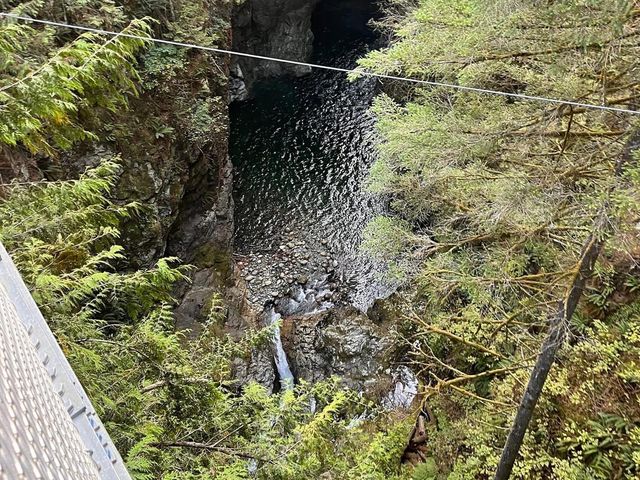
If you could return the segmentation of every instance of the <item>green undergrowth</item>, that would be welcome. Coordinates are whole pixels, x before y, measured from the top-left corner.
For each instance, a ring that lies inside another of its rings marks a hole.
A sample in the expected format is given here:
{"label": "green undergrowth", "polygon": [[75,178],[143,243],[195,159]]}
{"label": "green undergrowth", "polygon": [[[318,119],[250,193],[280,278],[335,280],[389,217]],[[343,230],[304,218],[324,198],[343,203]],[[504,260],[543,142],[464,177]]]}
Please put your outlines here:
{"label": "green undergrowth", "polygon": [[399,458],[410,419],[396,423],[385,432],[379,426],[392,423],[377,408],[333,379],[311,385],[303,382],[293,390],[272,395],[265,387],[254,383],[238,385],[231,376],[232,360],[249,355],[253,348],[271,340],[270,329],[247,331],[243,338],[233,340],[215,331],[223,310],[220,301],[212,302],[210,318],[197,339],[185,343],[184,332],[175,332],[172,311],[175,301],[172,295],[174,283],[184,280],[189,268],[174,258],[162,258],[152,268],[135,270],[118,268],[126,259],[126,249],[119,245],[119,222],[135,213],[136,205],[116,205],[106,197],[113,186],[118,158],[84,173],[79,180],[10,188],[0,206],[0,239],[6,245],[63,350],[136,479],[219,478],[303,479],[324,478],[346,479],[355,478],[381,479],[394,478],[400,473]]}
{"label": "green undergrowth", "polygon": [[[638,433],[640,422],[637,271],[638,249],[638,120],[632,115],[439,87],[404,85],[392,82],[374,104],[382,141],[369,179],[369,189],[390,199],[390,213],[373,221],[365,233],[365,249],[390,263],[390,273],[406,282],[400,297],[402,338],[421,371],[429,403],[439,423],[427,440],[428,461],[415,472],[422,478],[472,479],[492,478],[506,437],[548,324],[575,278],[576,268],[598,212],[607,209],[611,233],[568,330],[568,339],[549,378],[514,469],[513,478],[534,479],[636,478],[640,475]],[[389,46],[368,54],[359,64],[372,71],[470,87],[636,109],[640,79],[635,67],[639,37],[637,2],[627,1],[593,1],[521,2],[510,0],[423,1],[413,2],[392,1],[380,26],[390,38]]]}

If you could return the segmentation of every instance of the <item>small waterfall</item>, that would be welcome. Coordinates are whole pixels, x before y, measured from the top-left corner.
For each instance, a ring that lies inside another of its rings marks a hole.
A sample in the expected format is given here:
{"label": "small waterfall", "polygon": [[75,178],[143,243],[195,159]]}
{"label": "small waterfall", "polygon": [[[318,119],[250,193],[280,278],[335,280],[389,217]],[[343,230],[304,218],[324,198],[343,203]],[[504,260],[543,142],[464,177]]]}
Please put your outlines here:
{"label": "small waterfall", "polygon": [[[274,331],[273,344],[275,350],[274,357],[282,391],[283,390],[288,390],[293,388],[294,384],[294,378],[292,373],[285,353],[282,344],[280,330],[279,326],[276,326]],[[266,324],[270,326],[275,324],[280,320],[281,316],[279,313],[276,313],[274,307],[269,307],[265,312],[265,318]]]}
{"label": "small waterfall", "polygon": [[[267,326],[276,325],[283,315],[287,316],[294,315],[310,315],[321,312],[333,307],[333,303],[326,299],[332,295],[328,282],[329,275],[324,274],[314,274],[308,280],[305,286],[297,285],[291,287],[287,295],[281,298],[274,303],[267,306],[264,311],[264,321]],[[274,358],[282,390],[292,389],[294,385],[294,377],[291,371],[287,357],[282,345],[280,328],[275,326],[273,337]]]}

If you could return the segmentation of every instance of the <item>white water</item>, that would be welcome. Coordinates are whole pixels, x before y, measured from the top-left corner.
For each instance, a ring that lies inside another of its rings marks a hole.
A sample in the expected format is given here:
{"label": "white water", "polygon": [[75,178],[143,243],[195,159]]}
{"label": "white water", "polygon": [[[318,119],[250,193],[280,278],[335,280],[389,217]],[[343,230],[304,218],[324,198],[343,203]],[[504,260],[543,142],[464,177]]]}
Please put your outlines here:
{"label": "white water", "polygon": [[[273,340],[274,354],[274,358],[282,391],[283,390],[289,390],[293,388],[294,384],[294,377],[290,369],[287,357],[282,345],[280,330],[279,326],[276,326],[274,332]],[[277,322],[281,319],[281,315],[275,312],[274,307],[269,307],[265,312],[265,320],[267,325],[277,325]]]}
{"label": "white water", "polygon": [[[328,283],[328,274],[316,274],[311,277],[305,286],[297,285],[293,286],[287,296],[282,298],[274,305],[266,307],[264,313],[266,326],[277,325],[282,316],[279,312],[283,312],[286,316],[295,315],[311,315],[319,313],[335,306],[325,297],[331,293]],[[291,371],[287,357],[282,345],[280,327],[274,327],[273,340],[274,358],[282,390],[292,389],[294,385],[294,377]]]}
{"label": "white water", "polygon": [[407,366],[402,366],[394,376],[395,385],[393,390],[388,393],[382,401],[382,405],[388,410],[395,410],[401,408],[406,409],[410,407],[418,392],[418,379],[412,371]]}

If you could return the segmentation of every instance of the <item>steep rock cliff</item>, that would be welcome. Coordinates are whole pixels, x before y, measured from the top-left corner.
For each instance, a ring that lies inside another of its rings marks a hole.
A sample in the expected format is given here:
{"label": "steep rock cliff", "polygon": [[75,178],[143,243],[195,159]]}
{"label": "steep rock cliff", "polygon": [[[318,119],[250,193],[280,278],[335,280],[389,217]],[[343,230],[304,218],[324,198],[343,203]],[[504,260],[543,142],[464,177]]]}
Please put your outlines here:
{"label": "steep rock cliff", "polygon": [[[311,19],[314,8],[319,0],[246,0],[236,11],[233,16],[233,48],[238,51],[260,55],[304,62],[310,58],[313,46],[313,34],[311,28]],[[244,99],[254,82],[259,79],[287,74],[302,75],[310,72],[308,67],[279,63],[239,57],[235,59],[232,69],[232,99]]]}
{"label": "steep rock cliff", "polygon": [[[140,206],[124,226],[121,242],[130,254],[122,268],[145,268],[163,256],[175,256],[194,266],[191,283],[183,285],[178,293],[183,303],[175,310],[178,327],[198,329],[199,321],[206,318],[212,295],[226,297],[232,284],[232,245],[233,227],[232,168],[228,153],[228,135],[229,59],[205,51],[152,43],[139,58],[137,69],[139,73],[138,96],[129,98],[128,107],[105,115],[88,127],[97,134],[97,140],[85,142],[57,158],[41,160],[37,168],[30,166],[30,177],[41,175],[51,179],[74,178],[87,167],[96,165],[104,158],[118,157],[121,167],[118,180],[112,195],[120,204],[135,202]],[[190,43],[228,48],[231,37],[231,4],[221,1],[174,2],[171,11],[126,10],[129,17],[152,16],[158,20],[156,36]],[[240,304],[234,298],[229,303]]]}

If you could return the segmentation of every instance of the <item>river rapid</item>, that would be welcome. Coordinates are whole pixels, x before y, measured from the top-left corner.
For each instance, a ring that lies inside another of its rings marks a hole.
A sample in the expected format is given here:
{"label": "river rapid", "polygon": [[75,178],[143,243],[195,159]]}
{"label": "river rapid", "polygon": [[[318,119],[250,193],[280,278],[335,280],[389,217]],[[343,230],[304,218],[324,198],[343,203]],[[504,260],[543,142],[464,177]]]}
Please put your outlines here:
{"label": "river rapid", "polygon": [[[239,266],[248,285],[250,302],[263,305],[314,279],[323,278],[324,300],[351,303],[364,311],[377,298],[387,294],[392,288],[382,280],[382,267],[361,251],[362,231],[368,221],[385,209],[382,200],[368,193],[365,188],[368,172],[375,158],[376,142],[375,120],[369,110],[378,85],[376,79],[362,79],[350,82],[343,73],[319,70],[302,77],[285,77],[263,81],[255,86],[252,99],[232,104],[230,153],[234,167],[235,249]],[[314,46],[313,63],[352,68],[356,66],[356,60],[372,48],[378,38],[368,23],[377,14],[373,2],[364,0],[322,0],[313,16]]]}

